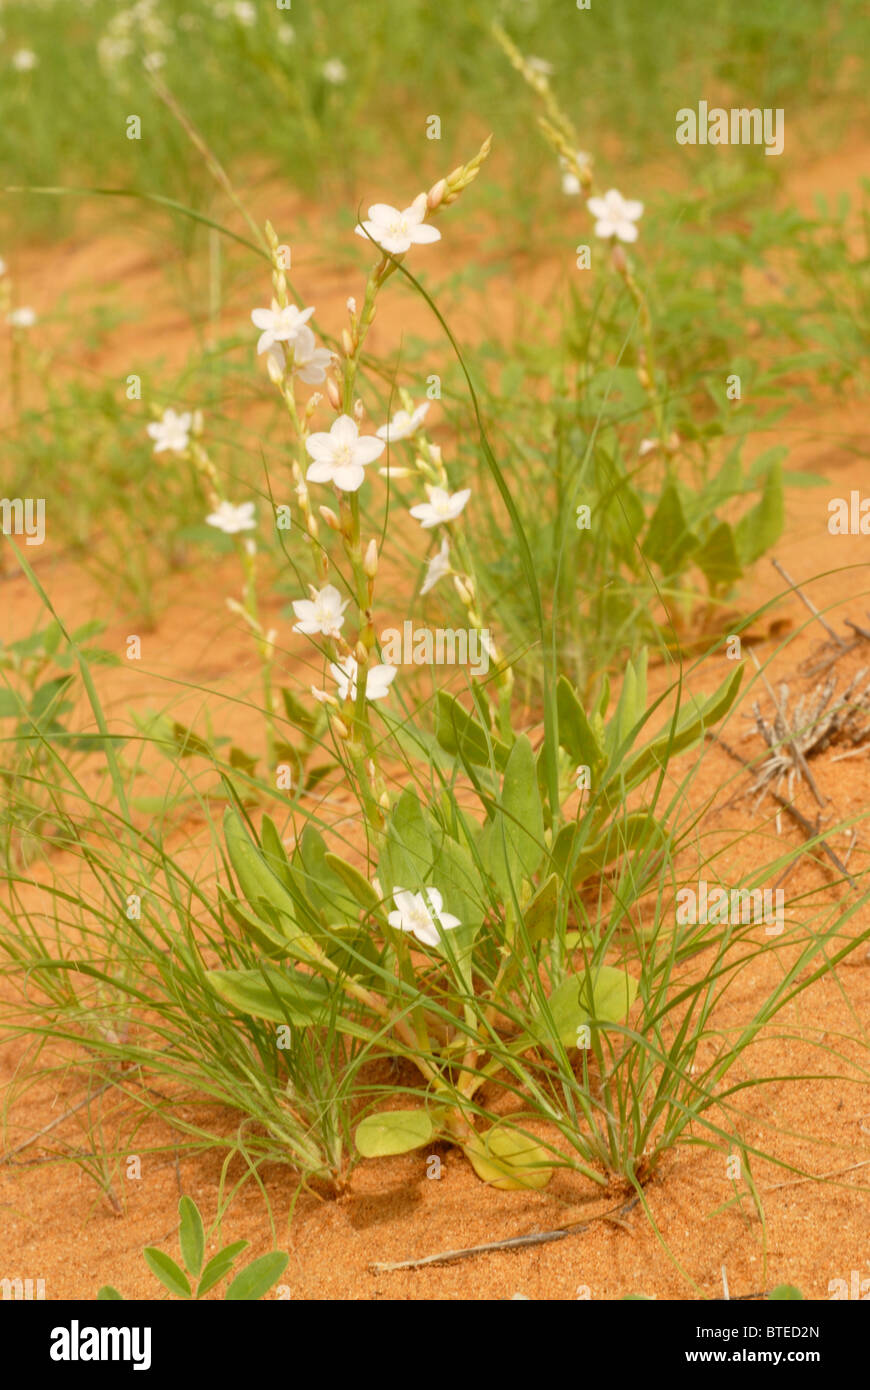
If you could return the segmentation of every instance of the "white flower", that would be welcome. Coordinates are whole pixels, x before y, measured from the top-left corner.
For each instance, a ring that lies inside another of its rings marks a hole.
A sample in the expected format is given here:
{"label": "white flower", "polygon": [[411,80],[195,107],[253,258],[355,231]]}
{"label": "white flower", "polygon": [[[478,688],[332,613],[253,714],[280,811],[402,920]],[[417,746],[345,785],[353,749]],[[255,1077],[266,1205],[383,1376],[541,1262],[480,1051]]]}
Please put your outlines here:
{"label": "white flower", "polygon": [[[330,663],[329,669],[338,686],[338,693],[341,700],[349,699],[355,701],[357,697],[357,683],[358,665],[354,657],[350,656],[338,664]],[[389,687],[397,672],[397,668],[386,664],[377,664],[367,668],[365,693],[368,700],[385,699],[389,692]]]}
{"label": "white flower", "polygon": [[296,33],[294,26],[288,22],[283,22],[278,26],[277,35],[278,41],[285,45],[291,44],[295,41]]}
{"label": "white flower", "polygon": [[320,384],[326,379],[326,371],[332,359],[332,354],[328,349],[316,347],[316,340],[311,329],[304,324],[298,331],[292,345],[292,370],[305,384]]}
{"label": "white flower", "polygon": [[146,71],[153,72],[157,71],[165,65],[166,61],[165,55],[159,51],[154,51],[145,55],[143,59],[143,66]]}
{"label": "white flower", "polygon": [[422,596],[429,592],[439,580],[450,572],[449,546],[446,537],[442,542],[440,550],[429,560],[426,576],[420,591]]}
{"label": "white flower", "polygon": [[543,76],[549,76],[553,74],[554,70],[553,64],[542,58],[535,56],[530,56],[526,58],[526,65],[531,71]]}
{"label": "white flower", "polygon": [[337,58],[327,60],[323,67],[322,72],[325,80],[333,85],[342,85],[347,79],[347,70],[343,62]]}
{"label": "white flower", "polygon": [[34,309],[28,306],[21,306],[8,314],[7,321],[13,328],[31,328],[37,323],[37,315]]}
{"label": "white flower", "polygon": [[418,519],[425,530],[440,524],[451,521],[460,515],[471,494],[471,490],[467,489],[451,494],[441,487],[427,485],[426,489],[430,502],[416,505],[410,509],[410,515]]}
{"label": "white flower", "polygon": [[426,194],[420,194],[409,207],[400,211],[390,205],[377,203],[369,207],[367,220],[354,229],[359,236],[368,235],[385,250],[395,255],[403,254],[414,244],[427,244],[440,240],[441,234],[439,230],[423,221],[426,211]]}
{"label": "white flower", "polygon": [[638,236],[638,229],[635,224],[642,214],[644,207],[642,202],[634,200],[626,200],[616,189],[611,189],[602,197],[593,197],[587,201],[587,208],[597,220],[594,229],[596,235],[605,238],[616,236],[620,241],[635,242]]}
{"label": "white flower", "polygon": [[338,635],[344,620],[343,613],[350,600],[342,600],[340,593],[332,584],[326,584],[323,589],[313,591],[313,599],[293,601],[292,606],[298,621],[292,630],[308,635],[314,635],[320,633],[328,637]]}
{"label": "white flower", "polygon": [[189,436],[193,418],[191,413],[185,412],[179,415],[171,408],[165,411],[161,420],[150,423],[147,427],[147,433],[155,442],[154,453],[166,450],[181,452],[188,448]]}
{"label": "white flower", "polygon": [[659,441],[651,438],[644,438],[640,443],[638,449],[639,456],[643,457],[658,449],[659,445]]}
{"label": "white flower", "polygon": [[239,0],[233,6],[233,12],[239,23],[245,26],[251,26],[255,24],[257,18],[256,7],[248,0]]}
{"label": "white flower", "polygon": [[293,342],[306,322],[315,312],[314,308],[310,307],[300,311],[294,304],[281,308],[273,300],[271,308],[258,308],[252,311],[251,318],[254,325],[262,331],[257,346],[257,354],[262,354],[276,342]]}
{"label": "white flower", "polygon": [[422,943],[433,947],[438,945],[443,931],[460,926],[460,919],[443,911],[443,901],[441,893],[436,888],[426,887],[422,892],[414,894],[399,888],[394,888],[393,897],[397,910],[388,914],[388,922],[393,927],[412,934]]}
{"label": "white flower", "polygon": [[254,514],[255,504],[251,501],[236,505],[226,501],[221,501],[215,511],[206,518],[207,523],[229,535],[233,535],[243,531],[255,528],[256,522]]}
{"label": "white flower", "polygon": [[333,424],[329,433],[320,432],[310,435],[306,441],[306,450],[314,461],[307,470],[306,481],[332,482],[341,492],[355,492],[364,480],[364,466],[374,461],[385,449],[384,443],[373,436],[360,437],[357,422],[348,415],[341,415]]}
{"label": "white flower", "polygon": [[378,437],[392,443],[411,437],[422,423],[429,409],[431,402],[427,401],[419,406],[411,413],[403,409],[399,410],[388,424],[377,429],[376,433]]}
{"label": "white flower", "polygon": [[38,64],[38,57],[32,50],[26,49],[20,49],[12,57],[12,66],[18,71],[29,71],[34,69]]}

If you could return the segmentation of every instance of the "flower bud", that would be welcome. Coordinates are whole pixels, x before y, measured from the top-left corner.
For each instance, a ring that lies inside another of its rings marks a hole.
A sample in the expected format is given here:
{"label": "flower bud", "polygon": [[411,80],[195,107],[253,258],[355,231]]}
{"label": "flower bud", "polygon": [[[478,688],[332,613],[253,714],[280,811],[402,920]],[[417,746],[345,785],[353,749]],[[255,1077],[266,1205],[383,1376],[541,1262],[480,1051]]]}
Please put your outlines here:
{"label": "flower bud", "polygon": [[322,393],[314,392],[307,403],[305,411],[305,418],[310,419],[323,399]]}
{"label": "flower bud", "polygon": [[430,211],[434,211],[439,206],[443,199],[446,192],[446,180],[442,178],[435,183],[429,191],[427,197],[427,206]]}
{"label": "flower bud", "polygon": [[473,597],[460,576],[454,575],[453,580],[455,589],[464,605],[470,605],[473,601]]}
{"label": "flower bud", "polygon": [[357,306],[355,298],[351,296],[346,300],[346,306],[348,311],[351,316],[355,316],[357,312]]}
{"label": "flower bud", "polygon": [[358,398],[353,405],[353,414],[358,424],[361,424],[365,415],[365,409],[362,400]]}
{"label": "flower bud", "polygon": [[341,411],[342,403],[341,393],[337,384],[333,378],[327,378],[326,392],[329,402],[336,411]]}
{"label": "flower bud", "polygon": [[284,375],[284,371],[282,366],[274,355],[268,354],[266,363],[267,372],[273,384],[278,387],[283,386]]}
{"label": "flower bud", "polygon": [[378,567],[378,553],[376,540],[372,538],[369,543],[365,553],[363,564],[363,569],[366,576],[370,579],[374,579],[377,573]]}
{"label": "flower bud", "polygon": [[358,641],[354,650],[354,655],[361,673],[366,668],[368,661],[368,651],[362,641]]}
{"label": "flower bud", "polygon": [[335,531],[340,531],[340,524],[339,519],[335,512],[330,508],[326,506],[320,506],[319,511],[321,516],[329,528]]}
{"label": "flower bud", "polygon": [[346,328],[342,330],[341,337],[342,346],[346,357],[351,357],[353,354],[353,341],[350,334]]}
{"label": "flower bud", "polygon": [[306,528],[308,533],[313,539],[317,539],[319,532],[319,530],[316,519],[312,513],[309,513],[306,519]]}
{"label": "flower bud", "polygon": [[333,715],[331,721],[331,725],[342,739],[348,740],[350,736],[350,731],[342,719],[338,715]]}
{"label": "flower bud", "polygon": [[620,274],[624,274],[627,269],[627,261],[623,247],[616,241],[612,248],[611,259],[614,267]]}

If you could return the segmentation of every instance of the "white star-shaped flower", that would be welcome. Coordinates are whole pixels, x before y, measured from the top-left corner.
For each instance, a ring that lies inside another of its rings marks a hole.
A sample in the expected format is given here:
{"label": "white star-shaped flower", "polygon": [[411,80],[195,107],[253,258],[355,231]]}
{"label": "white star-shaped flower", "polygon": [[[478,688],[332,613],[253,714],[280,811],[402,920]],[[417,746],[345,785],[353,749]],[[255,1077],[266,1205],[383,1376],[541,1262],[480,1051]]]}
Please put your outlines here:
{"label": "white star-shaped flower", "polygon": [[393,890],[393,899],[397,910],[389,913],[388,922],[393,927],[412,934],[422,943],[433,947],[438,945],[443,931],[460,926],[460,919],[443,911],[443,901],[441,893],[436,888],[428,887],[415,894],[399,888]]}
{"label": "white star-shaped flower", "polygon": [[357,234],[364,237],[368,235],[385,250],[394,255],[404,254],[412,244],[428,244],[440,240],[441,234],[437,228],[423,221],[426,211],[426,194],[421,194],[414,201],[411,206],[400,211],[390,205],[377,203],[368,208],[368,219],[354,229]]}
{"label": "white star-shaped flower", "polygon": [[439,580],[450,572],[449,546],[446,537],[442,542],[440,549],[429,561],[426,576],[420,591],[422,596],[429,592]]}
{"label": "white star-shaped flower", "polygon": [[340,593],[333,585],[327,584],[320,591],[312,590],[313,599],[293,601],[292,607],[298,620],[292,630],[308,635],[321,634],[328,637],[338,636],[344,620],[342,615],[350,600],[342,600]]}
{"label": "white star-shaped flower", "polygon": [[384,442],[372,436],[360,436],[357,422],[351,416],[341,415],[333,424],[329,432],[317,432],[306,438],[306,450],[314,461],[307,470],[306,480],[318,482],[332,482],[341,492],[355,492],[365,479],[364,467],[378,458],[385,448]]}
{"label": "white star-shaped flower", "polygon": [[327,349],[317,347],[314,332],[304,324],[299,330],[292,344],[292,371],[306,384],[321,384],[326,378],[326,370],[332,361],[332,353]]}
{"label": "white star-shaped flower", "polygon": [[587,202],[588,209],[597,220],[594,229],[596,235],[603,238],[615,237],[621,241],[630,242],[637,241],[638,229],[635,223],[642,215],[644,208],[643,202],[635,200],[626,200],[616,189],[611,189],[602,197],[592,197]]}
{"label": "white star-shaped flower", "polygon": [[463,510],[471,494],[471,489],[465,489],[452,494],[437,486],[427,485],[426,489],[430,502],[416,505],[410,509],[410,515],[419,520],[423,529],[430,529],[440,524],[449,522],[458,517]]}
{"label": "white star-shaped flower", "polygon": [[275,300],[270,308],[258,308],[252,311],[251,316],[253,324],[262,331],[257,346],[258,355],[264,353],[276,342],[293,342],[306,322],[315,312],[314,306],[301,310],[296,305],[290,305],[280,308]]}
{"label": "white star-shaped flower", "polygon": [[207,523],[228,535],[232,535],[256,528],[255,509],[255,504],[250,501],[235,505],[227,501],[221,501],[218,505],[216,510],[206,518]]}
{"label": "white star-shaped flower", "polygon": [[427,401],[416,408],[412,413],[402,409],[398,410],[389,423],[377,429],[376,433],[378,437],[392,443],[411,437],[421,425],[429,409],[431,402]]}
{"label": "white star-shaped flower", "polygon": [[182,452],[189,446],[189,436],[193,418],[190,412],[178,414],[171,408],[165,411],[161,420],[150,423],[147,427],[147,434],[155,441],[154,454],[167,450]]}
{"label": "white star-shaped flower", "polygon": [[[355,701],[357,697],[357,685],[358,665],[354,656],[349,656],[339,663],[330,663],[330,671],[337,684],[340,699]],[[386,664],[376,664],[367,668],[365,693],[368,700],[382,699],[387,697],[390,685],[397,673],[397,668]]]}

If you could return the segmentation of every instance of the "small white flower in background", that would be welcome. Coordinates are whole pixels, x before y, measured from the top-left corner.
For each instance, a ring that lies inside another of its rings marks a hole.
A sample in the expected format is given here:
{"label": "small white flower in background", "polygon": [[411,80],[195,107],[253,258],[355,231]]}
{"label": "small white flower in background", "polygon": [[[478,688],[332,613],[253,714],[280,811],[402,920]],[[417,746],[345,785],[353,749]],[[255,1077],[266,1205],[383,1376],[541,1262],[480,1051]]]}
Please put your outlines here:
{"label": "small white flower in background", "polygon": [[0,278],[6,273],[7,266],[5,260],[0,256]]}
{"label": "small white flower in background", "polygon": [[255,5],[248,0],[239,0],[233,6],[233,12],[239,23],[245,26],[251,26],[255,24],[257,19],[257,14]]}
{"label": "small white flower in background", "polygon": [[326,380],[326,371],[332,359],[332,354],[328,349],[316,347],[315,336],[311,329],[304,324],[299,330],[292,344],[292,370],[305,384],[319,384]]}
{"label": "small white flower in background", "polygon": [[426,489],[430,502],[416,505],[410,509],[410,515],[419,521],[425,530],[442,523],[447,523],[458,517],[463,510],[471,494],[470,488],[452,494],[437,486],[427,485]]}
{"label": "small white flower in background", "polygon": [[34,69],[38,64],[38,58],[35,52],[25,48],[17,51],[12,58],[12,66],[18,71],[29,71]]}
{"label": "small white flower in background", "polygon": [[315,313],[314,306],[301,310],[293,304],[280,309],[277,302],[273,300],[271,308],[258,308],[252,311],[251,316],[253,324],[262,331],[257,346],[258,355],[266,352],[275,342],[293,342],[306,322]]}
{"label": "small white flower in background", "polygon": [[314,590],[312,599],[293,601],[292,606],[298,620],[292,630],[308,635],[321,634],[328,637],[338,635],[344,620],[343,614],[349,600],[342,600],[340,593],[333,585],[327,584],[320,591]]}
{"label": "small white flower in background", "polygon": [[438,945],[443,931],[460,926],[460,919],[443,911],[443,901],[441,893],[435,888],[428,887],[415,894],[399,888],[394,889],[392,896],[397,910],[388,914],[388,922],[393,927],[412,934],[422,943],[433,947]]}
{"label": "small white flower in background", "polygon": [[385,250],[395,255],[403,254],[414,244],[429,244],[440,240],[441,234],[437,228],[423,221],[426,210],[426,194],[420,194],[409,207],[401,211],[388,204],[374,204],[368,208],[368,219],[355,227],[356,234],[364,237],[368,235]]}
{"label": "small white flower in background", "polygon": [[278,41],[285,45],[291,44],[295,41],[296,33],[294,26],[290,22],[285,22],[278,25],[277,35]]}
{"label": "small white flower in background", "polygon": [[231,536],[256,527],[255,510],[255,504],[250,501],[235,505],[227,501],[221,501],[216,510],[206,518],[208,524]]}
{"label": "small white flower in background", "polygon": [[154,453],[168,450],[182,452],[188,448],[193,415],[187,411],[179,415],[171,408],[165,411],[161,420],[150,423],[147,427],[147,433],[155,442]]}
{"label": "small white flower in background", "polygon": [[596,235],[605,238],[616,236],[620,241],[635,242],[638,236],[638,229],[635,223],[642,215],[644,208],[643,202],[635,200],[626,200],[616,189],[611,189],[602,197],[592,197],[587,202],[588,209],[597,220],[594,229]]}
{"label": "small white flower in background", "polygon": [[426,576],[420,591],[421,596],[429,592],[439,580],[450,572],[449,546],[446,537],[442,542],[440,549],[429,561]]}
{"label": "small white flower in background", "polygon": [[340,85],[346,82],[348,74],[345,64],[339,58],[333,58],[324,63],[322,71],[324,79],[332,85]]}
{"label": "small white flower in background", "polygon": [[[352,655],[337,664],[331,662],[329,669],[338,686],[338,693],[341,700],[349,699],[355,701],[357,697],[357,686],[358,664]],[[389,693],[389,687],[397,672],[397,668],[386,664],[377,664],[367,668],[365,693],[368,700],[385,699]]]}
{"label": "small white flower in background", "polygon": [[378,437],[392,443],[411,437],[421,425],[429,409],[431,402],[427,401],[419,406],[411,413],[401,408],[387,424],[375,430]]}
{"label": "small white flower in background", "polygon": [[162,52],[158,51],[154,51],[145,55],[143,59],[143,66],[147,72],[155,72],[165,66],[166,58]]}
{"label": "small white flower in background", "polygon": [[659,441],[651,438],[645,438],[639,443],[638,453],[641,458],[656,450],[659,445]]}
{"label": "small white flower in background", "polygon": [[306,450],[314,461],[307,470],[306,481],[332,482],[341,492],[355,492],[365,479],[364,467],[378,458],[385,448],[384,442],[372,436],[360,436],[357,422],[348,415],[341,415],[333,424],[329,432],[312,433],[305,441]]}
{"label": "small white flower in background", "polygon": [[[560,156],[559,161],[562,171],[562,192],[569,196],[574,196],[580,193],[582,185],[577,175],[564,156]],[[591,157],[587,152],[578,150],[576,154],[576,163],[578,167],[583,168],[591,163]]]}
{"label": "small white flower in background", "polygon": [[543,76],[551,76],[554,71],[553,64],[547,60],[536,56],[530,56],[526,58],[526,65],[531,71]]}
{"label": "small white flower in background", "polygon": [[7,321],[12,327],[19,328],[31,328],[37,323],[37,315],[34,309],[28,306],[22,306],[13,310],[7,317]]}

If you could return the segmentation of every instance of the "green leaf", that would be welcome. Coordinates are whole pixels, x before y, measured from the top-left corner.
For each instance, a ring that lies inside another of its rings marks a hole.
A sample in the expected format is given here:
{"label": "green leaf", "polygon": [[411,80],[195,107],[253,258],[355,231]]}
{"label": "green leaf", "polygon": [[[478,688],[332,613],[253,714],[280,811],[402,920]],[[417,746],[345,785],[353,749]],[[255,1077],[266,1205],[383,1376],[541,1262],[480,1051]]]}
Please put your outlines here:
{"label": "green leaf", "polygon": [[621,692],[615,713],[607,727],[606,736],[606,749],[611,756],[625,749],[629,739],[646,710],[647,696],[647,652],[645,647],[638,657],[637,664],[631,660],[627,660]]}
{"label": "green leaf", "polygon": [[181,1219],[179,1238],[182,1257],[187,1270],[192,1275],[198,1277],[202,1268],[205,1249],[205,1234],[202,1219],[197,1207],[191,1198],[185,1195],[179,1201],[179,1214]]}
{"label": "green leaf", "polygon": [[557,924],[557,916],[559,885],[559,874],[553,873],[541,885],[524,911],[523,920],[531,944],[551,939]]}
{"label": "green leaf", "polygon": [[599,1022],[621,1022],[628,1014],[637,994],[638,981],[624,971],[615,967],[603,965],[593,970],[592,979],[583,978],[579,998],[580,1008],[587,1010],[591,1018]]}
{"label": "green leaf", "polygon": [[601,762],[604,752],[598,741],[573,686],[563,674],[557,682],[557,707],[559,731],[558,735],[560,744],[578,765],[585,765],[593,769]]}
{"label": "green leaf", "polygon": [[251,1301],[261,1299],[278,1280],[288,1264],[289,1256],[282,1252],[272,1252],[255,1260],[239,1272],[226,1291],[225,1299],[235,1301]]}
{"label": "green leaf", "polygon": [[531,879],[539,867],[545,854],[543,814],[533,751],[529,739],[522,734],[513,745],[505,770],[500,803],[481,837],[481,854],[503,898],[508,902],[522,878]]}
{"label": "green leaf", "polygon": [[588,1015],[579,1000],[582,976],[572,973],[554,989],[548,998],[546,1013],[542,1006],[537,1012],[534,1040],[551,1046],[553,1031],[565,1049],[576,1047],[578,1027],[589,1022]]}
{"label": "green leaf", "polygon": [[0,690],[0,718],[18,717],[22,711],[22,707],[20,702],[12,690],[4,688]]}
{"label": "green leaf", "polygon": [[678,491],[674,484],[668,484],[663,491],[652,517],[642,549],[646,559],[658,564],[666,576],[674,575],[683,569],[693,551],[697,549],[700,541],[690,530],[686,521]]}
{"label": "green leaf", "polygon": [[795,1286],[787,1284],[783,1284],[775,1287],[768,1295],[768,1299],[772,1301],[804,1301],[804,1297],[801,1291]]}
{"label": "green leaf", "polygon": [[720,522],[694,556],[695,561],[706,577],[711,590],[728,587],[741,577],[742,571],[736,550],[733,530],[727,522]]}
{"label": "green leaf", "polygon": [[124,1301],[122,1296],[119,1291],[112,1286],[104,1285],[98,1291],[96,1297],[98,1301]]}
{"label": "green leaf", "polygon": [[293,886],[293,879],[289,859],[276,826],[270,817],[264,814],[260,830],[261,845],[264,859],[270,868],[290,891]]}
{"label": "green leaf", "polygon": [[308,708],[293,695],[289,689],[281,687],[281,694],[287,719],[293,726],[297,727],[307,734],[311,733],[316,723],[316,713]]}
{"label": "green leaf", "polygon": [[215,994],[235,1011],[278,1022],[290,1022],[303,1027],[322,1020],[328,1010],[331,992],[329,983],[322,978],[293,969],[282,970],[265,965],[260,969],[220,971],[212,970],[206,972],[206,978]]}
{"label": "green leaf", "polygon": [[544,1188],[552,1176],[551,1156],[531,1138],[512,1128],[497,1126],[462,1145],[463,1150],[479,1177],[493,1187],[504,1190]]}
{"label": "green leaf", "polygon": [[143,1256],[152,1272],[169,1291],[178,1297],[188,1300],[191,1296],[191,1287],[184,1273],[171,1257],[154,1247],[146,1247],[143,1251]]}
{"label": "green leaf", "polygon": [[230,1270],[235,1260],[249,1245],[249,1241],[241,1240],[225,1247],[214,1255],[205,1266],[197,1288],[196,1298],[200,1298],[222,1280]]}
{"label": "green leaf", "polygon": [[38,688],[34,694],[29,711],[31,718],[36,721],[43,717],[56,703],[62,694],[74,679],[71,674],[51,679]]}
{"label": "green leaf", "polygon": [[435,1136],[435,1129],[429,1112],[423,1109],[402,1109],[379,1112],[363,1119],[356,1129],[355,1141],[358,1151],[366,1159],[400,1154],[414,1150],[432,1141]]}
{"label": "green leaf", "polygon": [[776,543],[782,533],[784,522],[784,498],[781,463],[776,462],[770,469],[767,475],[761,499],[737,524],[734,535],[736,548],[741,564],[745,567],[749,567]]}
{"label": "green leaf", "polygon": [[335,854],[326,853],[324,857],[325,864],[340,878],[351,893],[357,904],[368,912],[382,905],[378,894],[367,878],[351,865]]}
{"label": "green leaf", "polygon": [[681,711],[672,732],[671,725],[636,755],[626,770],[625,779],[626,788],[630,789],[654,770],[666,766],[668,759],[689,747],[728,712],[735,701],[744,672],[741,665],[725,679],[717,691],[703,704],[691,697]]}
{"label": "green leaf", "polygon": [[428,825],[416,791],[409,787],[402,793],[391,814],[378,866],[378,879],[387,897],[397,888],[407,891],[417,891],[430,877],[434,856],[434,851]]}
{"label": "green leaf", "polygon": [[481,724],[465,711],[456,698],[443,691],[438,691],[437,702],[436,739],[442,748],[465,763],[487,767],[491,767],[490,744],[492,748],[492,759],[499,770],[506,766],[509,750],[505,744],[490,734],[489,744],[486,733]]}

